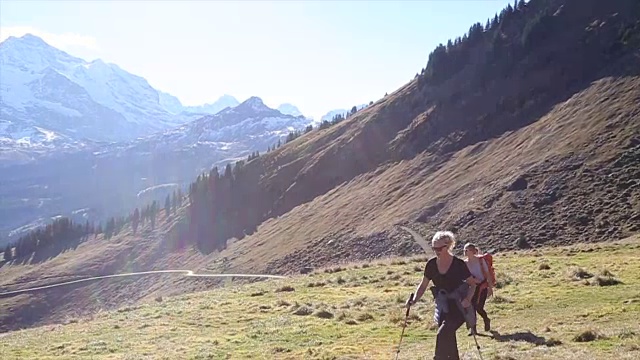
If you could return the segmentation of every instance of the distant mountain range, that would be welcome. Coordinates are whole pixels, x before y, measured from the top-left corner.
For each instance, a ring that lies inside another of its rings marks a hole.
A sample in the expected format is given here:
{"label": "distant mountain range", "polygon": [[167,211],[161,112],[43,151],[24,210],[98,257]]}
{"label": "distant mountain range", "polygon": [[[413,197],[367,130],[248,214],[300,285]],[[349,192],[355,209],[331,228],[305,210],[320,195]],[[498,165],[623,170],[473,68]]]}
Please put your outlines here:
{"label": "distant mountain range", "polygon": [[[337,115],[345,115],[351,111],[351,109],[336,109],[330,111],[321,117],[320,122],[323,121],[330,121]],[[360,110],[367,107],[369,105],[365,104],[361,104],[356,106],[357,110]]]}
{"label": "distant mountain range", "polygon": [[[32,34],[18,38],[11,37],[0,44],[0,205],[0,235],[13,232],[13,236],[58,214],[74,214],[78,219],[100,220],[162,197],[162,192],[188,183],[201,172],[214,166],[245,157],[255,151],[262,151],[284,139],[290,131],[303,129],[313,121],[304,117],[294,105],[284,104],[277,110],[267,107],[259,97],[252,97],[241,103],[229,94],[212,103],[199,106],[183,106],[178,98],[155,89],[143,78],[129,73],[114,65],[98,60],[87,62],[54,48]],[[144,199],[138,197],[139,192],[145,194]]]}
{"label": "distant mountain range", "polygon": [[303,116],[303,115],[297,107],[291,104],[285,103],[286,104],[282,104],[276,109],[279,111],[284,114],[295,116]]}
{"label": "distant mountain range", "polygon": [[190,120],[188,116],[177,116],[168,111],[159,100],[159,93],[142,78],[124,71],[116,65],[97,60],[89,62],[74,57],[47,44],[41,39],[31,34],[19,38],[11,37],[0,44],[0,75],[2,79],[0,91],[0,116],[3,125],[0,135],[10,139],[28,141],[33,130],[40,128],[52,132],[48,140],[60,136],[78,140],[109,141],[129,140],[180,125]]}
{"label": "distant mountain range", "polygon": [[[215,114],[224,109],[237,106],[241,103],[232,95],[224,95],[214,102],[198,106],[184,106],[177,97],[153,88],[144,78],[130,73],[113,64],[108,64],[100,60],[89,62],[72,56],[48,44],[38,37],[28,34],[18,38],[10,37],[0,44],[0,157],[0,162],[29,160],[34,154],[59,150],[72,151],[94,146],[102,142],[128,141],[174,128],[205,115]],[[293,104],[283,104],[278,108],[283,114],[297,116],[303,115]]]}
{"label": "distant mountain range", "polygon": [[230,95],[224,95],[214,102],[198,106],[184,106],[177,97],[164,92],[158,91],[160,104],[168,111],[176,115],[187,113],[202,114],[214,114],[228,107],[235,107],[240,103],[236,98]]}

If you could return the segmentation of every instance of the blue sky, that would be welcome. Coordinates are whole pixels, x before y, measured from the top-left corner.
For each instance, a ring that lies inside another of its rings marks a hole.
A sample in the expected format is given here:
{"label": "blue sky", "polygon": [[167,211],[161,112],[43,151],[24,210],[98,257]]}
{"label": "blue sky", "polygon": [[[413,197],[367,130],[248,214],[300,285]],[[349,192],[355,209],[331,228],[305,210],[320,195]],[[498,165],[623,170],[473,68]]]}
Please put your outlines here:
{"label": "blue sky", "polygon": [[213,101],[223,94],[230,94],[242,101],[251,96],[259,96],[272,107],[287,102],[296,105],[304,114],[317,117],[334,108],[345,108],[375,100],[405,84],[426,64],[429,52],[438,44],[462,35],[476,21],[484,23],[510,1],[496,0],[366,1],[199,1],[109,1],[105,0],[61,1],[0,0],[0,39],[30,32],[73,55],[89,60],[100,58],[147,79],[152,86],[175,95],[186,105],[196,105]]}

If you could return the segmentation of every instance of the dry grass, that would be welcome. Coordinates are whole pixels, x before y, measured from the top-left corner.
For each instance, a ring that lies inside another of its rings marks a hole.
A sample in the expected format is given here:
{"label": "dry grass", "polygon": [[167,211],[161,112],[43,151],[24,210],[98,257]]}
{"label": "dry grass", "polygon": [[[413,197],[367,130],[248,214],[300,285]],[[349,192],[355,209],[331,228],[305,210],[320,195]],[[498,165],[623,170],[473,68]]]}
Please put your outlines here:
{"label": "dry grass", "polygon": [[[218,290],[164,298],[162,302],[151,301],[112,312],[102,312],[91,318],[80,318],[63,325],[48,326],[4,334],[0,343],[0,359],[42,358],[59,358],[125,359],[134,358],[202,359],[232,358],[237,359],[388,359],[393,357],[404,320],[403,302],[420,279],[420,274],[412,271],[415,264],[408,259],[404,264],[348,268],[339,274],[345,282],[331,281],[337,274],[322,273],[288,279],[229,286]],[[529,252],[498,254],[494,261],[500,274],[509,275],[513,280],[497,291],[495,299],[507,299],[511,301],[490,301],[487,306],[496,334],[478,337],[485,359],[634,359],[640,356],[640,328],[636,320],[640,315],[640,299],[635,291],[640,285],[640,258],[634,255],[640,245],[640,239],[601,246],[597,251],[585,251],[593,246],[572,247],[576,254],[567,261],[565,249],[541,250],[551,268],[543,272],[549,275],[541,278],[536,254]],[[432,319],[432,302],[427,297],[411,310],[400,359],[422,359],[433,351],[435,328]],[[623,283],[608,287],[586,286],[567,277],[574,267],[605,276],[614,274]],[[460,352],[467,360],[476,357],[473,341],[462,328],[458,334]],[[400,275],[410,286],[387,278],[389,270]],[[364,282],[355,289],[350,284],[363,279],[379,279],[373,283]],[[321,287],[305,286],[312,280],[327,284]],[[296,289],[290,292],[275,292],[286,287]]]}
{"label": "dry grass", "polygon": [[[101,234],[97,238],[91,237],[75,249],[64,252],[46,262],[20,265],[6,264],[0,268],[0,287],[3,291],[44,285],[52,283],[108,274],[132,272],[143,270],[170,269],[192,269],[196,271],[224,272],[226,270],[217,264],[217,254],[203,255],[190,247],[174,251],[167,251],[167,242],[171,236],[173,225],[181,220],[181,216],[172,216],[167,220],[162,212],[158,219],[155,229],[151,229],[149,223],[139,227],[137,236],[133,235],[130,226],[126,226],[119,234],[110,240],[105,240]],[[87,315],[99,310],[122,306],[139,300],[154,299],[158,296],[163,296],[207,289],[212,287],[212,281],[184,281],[180,275],[160,275],[148,277],[132,278],[121,281],[104,280],[90,283],[77,288],[62,288],[32,296],[26,295],[4,299],[0,298],[0,331],[16,324],[15,315],[23,311],[35,315],[36,310],[41,313],[37,316],[28,316],[39,322],[62,322],[65,318]],[[21,327],[35,325],[25,321]]]}

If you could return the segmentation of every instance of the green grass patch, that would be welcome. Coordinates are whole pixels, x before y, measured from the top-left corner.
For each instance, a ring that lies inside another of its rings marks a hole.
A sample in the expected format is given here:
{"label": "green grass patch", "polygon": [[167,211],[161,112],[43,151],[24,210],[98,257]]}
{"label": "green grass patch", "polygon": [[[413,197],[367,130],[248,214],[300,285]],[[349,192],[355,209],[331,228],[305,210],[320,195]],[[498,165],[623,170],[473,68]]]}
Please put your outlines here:
{"label": "green grass patch", "polygon": [[[404,302],[420,280],[424,264],[408,258],[356,266],[343,266],[282,280],[271,280],[227,287],[128,306],[112,312],[101,312],[89,319],[74,319],[63,324],[12,332],[0,336],[0,359],[82,359],[393,359],[405,318]],[[542,250],[537,249],[496,255],[494,261],[500,286],[487,304],[494,332],[478,337],[485,359],[640,359],[640,260],[637,241]],[[433,304],[428,294],[411,310],[400,355],[401,359],[420,359],[432,357],[436,328],[433,322]],[[473,340],[462,327],[457,334],[462,358],[478,358]]]}

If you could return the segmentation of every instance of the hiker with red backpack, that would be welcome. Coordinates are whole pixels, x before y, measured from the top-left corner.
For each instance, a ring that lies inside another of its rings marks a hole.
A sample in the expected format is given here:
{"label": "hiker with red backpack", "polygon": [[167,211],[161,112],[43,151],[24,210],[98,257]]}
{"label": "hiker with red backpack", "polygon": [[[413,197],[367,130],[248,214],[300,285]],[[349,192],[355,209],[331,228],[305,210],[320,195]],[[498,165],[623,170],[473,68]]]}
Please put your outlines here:
{"label": "hiker with red backpack", "polygon": [[[495,277],[495,273],[491,254],[482,254],[477,246],[472,243],[467,243],[464,247],[465,261],[468,268],[475,280],[477,285],[472,301],[472,305],[478,314],[484,319],[484,331],[491,331],[490,320],[484,308],[487,297],[493,295],[493,289],[496,283]],[[476,329],[472,329],[473,333],[477,333]]]}

